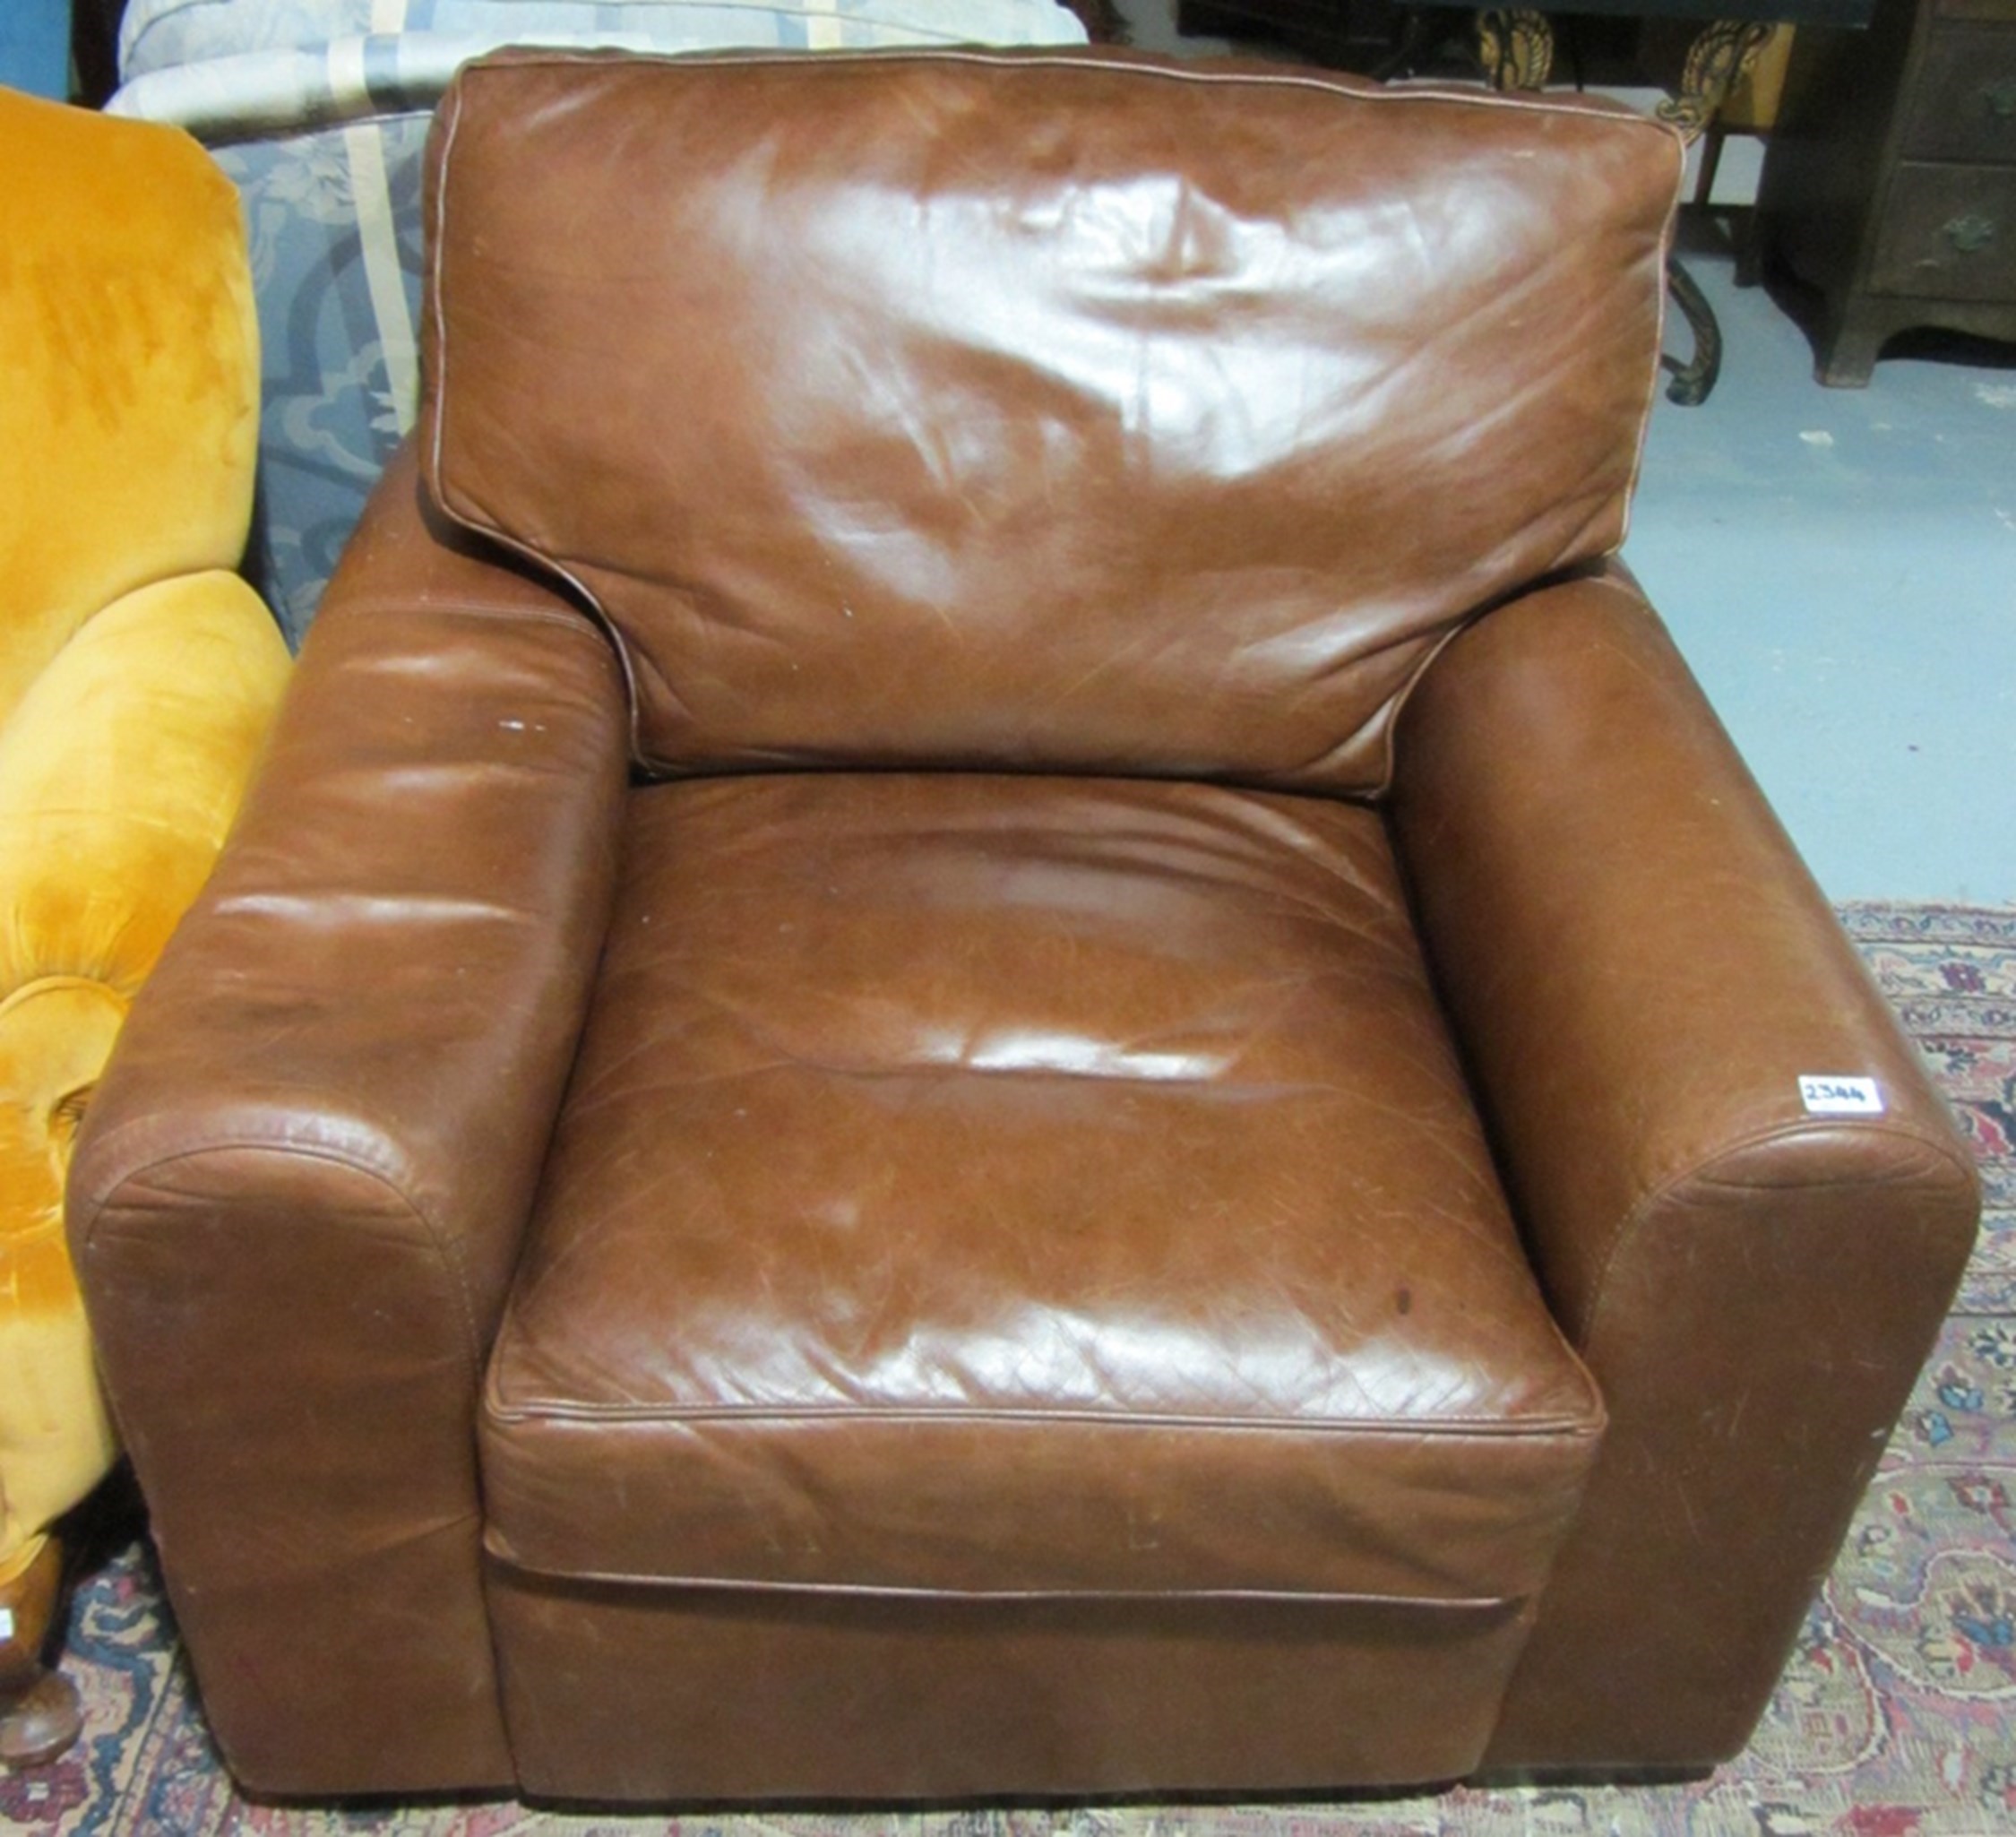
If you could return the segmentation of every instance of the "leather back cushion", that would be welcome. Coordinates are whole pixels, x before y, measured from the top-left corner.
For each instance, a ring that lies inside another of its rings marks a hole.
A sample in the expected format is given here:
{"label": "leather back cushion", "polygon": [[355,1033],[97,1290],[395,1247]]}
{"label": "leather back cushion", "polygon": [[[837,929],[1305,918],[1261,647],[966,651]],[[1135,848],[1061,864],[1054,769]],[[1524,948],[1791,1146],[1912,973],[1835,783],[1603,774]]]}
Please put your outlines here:
{"label": "leather back cushion", "polygon": [[1597,557],[1619,543],[1656,372],[1664,240],[1680,176],[1676,137],[1641,117],[1590,105],[1366,87],[1311,73],[1186,67],[1132,56],[992,53],[653,59],[525,52],[467,68],[441,113],[432,158],[424,463],[443,507],[561,573],[599,606],[626,657],[641,763],[673,772],[779,764],[934,765],[1178,774],[1364,792],[1383,785],[1393,712],[1437,643],[1468,616],[1538,576]]}

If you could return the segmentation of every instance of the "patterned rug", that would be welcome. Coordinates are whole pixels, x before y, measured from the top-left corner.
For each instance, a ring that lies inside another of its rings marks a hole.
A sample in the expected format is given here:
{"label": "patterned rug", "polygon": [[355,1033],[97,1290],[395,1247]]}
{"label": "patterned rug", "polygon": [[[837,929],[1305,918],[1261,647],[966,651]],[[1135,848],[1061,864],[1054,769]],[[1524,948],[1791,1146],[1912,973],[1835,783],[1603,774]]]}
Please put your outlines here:
{"label": "patterned rug", "polygon": [[89,1733],[71,1756],[40,1773],[0,1776],[0,1824],[35,1837],[332,1836],[382,1832],[405,1837],[1026,1837],[1059,1831],[1093,1837],[1555,1837],[1599,1833],[1610,1837],[1983,1837],[2016,1831],[2016,911],[1864,904],[1843,913],[1850,930],[1950,1094],[1986,1169],[1988,1212],[1981,1247],[1961,1297],[1764,1721],[1741,1760],[1699,1785],[1657,1789],[1472,1792],[1349,1806],[1122,1807],[1031,1811],[619,1818],[541,1814],[509,1803],[309,1811],[251,1805],[234,1794],[208,1746],[143,1540],[127,1530],[76,1595],[67,1667],[85,1692]]}

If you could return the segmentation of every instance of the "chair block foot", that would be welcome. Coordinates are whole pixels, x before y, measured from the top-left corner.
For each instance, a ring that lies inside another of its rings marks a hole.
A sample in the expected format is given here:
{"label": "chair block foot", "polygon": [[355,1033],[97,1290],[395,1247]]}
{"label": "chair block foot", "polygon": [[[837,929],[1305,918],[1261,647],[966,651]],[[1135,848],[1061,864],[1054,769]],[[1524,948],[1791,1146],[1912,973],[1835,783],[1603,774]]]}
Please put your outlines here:
{"label": "chair block foot", "polygon": [[62,1544],[54,1536],[44,1538],[32,1557],[0,1587],[0,1765],[14,1771],[47,1764],[69,1748],[82,1733],[82,1719],[80,1696],[73,1683],[47,1667],[42,1660],[61,1594],[64,1558]]}
{"label": "chair block foot", "polygon": [[81,1699],[74,1683],[58,1672],[45,1669],[24,1689],[0,1698],[0,1766],[17,1771],[43,1766],[56,1760],[73,1745],[82,1732],[83,1721]]}

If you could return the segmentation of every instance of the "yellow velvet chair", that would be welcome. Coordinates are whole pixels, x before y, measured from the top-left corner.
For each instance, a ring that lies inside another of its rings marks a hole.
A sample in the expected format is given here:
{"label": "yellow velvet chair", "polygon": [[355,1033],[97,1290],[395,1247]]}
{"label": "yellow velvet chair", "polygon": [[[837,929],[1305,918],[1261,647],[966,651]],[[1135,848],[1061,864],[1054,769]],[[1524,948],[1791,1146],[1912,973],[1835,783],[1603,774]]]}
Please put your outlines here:
{"label": "yellow velvet chair", "polygon": [[251,516],[258,393],[256,332],[238,196],[207,155],[178,131],[108,118],[0,90],[0,1760],[23,1765],[59,1751],[76,1732],[75,1693],[42,1662],[62,1563],[50,1525],[93,1488],[116,1454],[62,1235],[62,1199],[71,1140],[134,993],[212,865],[287,676],[287,652],[262,601],[235,573]]}

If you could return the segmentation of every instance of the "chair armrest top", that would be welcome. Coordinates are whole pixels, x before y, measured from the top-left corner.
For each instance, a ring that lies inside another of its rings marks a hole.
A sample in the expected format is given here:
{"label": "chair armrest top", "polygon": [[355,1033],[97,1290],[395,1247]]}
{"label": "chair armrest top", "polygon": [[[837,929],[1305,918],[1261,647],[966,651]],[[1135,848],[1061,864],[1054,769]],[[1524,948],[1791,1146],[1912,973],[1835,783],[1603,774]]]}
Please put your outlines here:
{"label": "chair armrest top", "polygon": [[[1452,644],[1418,685],[1400,733],[1392,816],[1431,956],[1503,1155],[1504,1170],[1564,1330],[1584,1345],[1633,1236],[1733,1194],[1866,1186],[1943,1246],[1934,1267],[1899,1274],[1905,1287],[1949,1288],[1970,1244],[1978,1204],[1977,1177],[1940,1096],[1657,618],[1620,567],[1540,590],[1487,616]],[[1874,1080],[1882,1112],[1855,1117],[1809,1111],[1800,1081],[1809,1074]]]}
{"label": "chair armrest top", "polygon": [[270,1205],[276,1179],[312,1211],[318,1191],[338,1214],[361,1176],[397,1194],[453,1272],[478,1340],[500,1304],[587,998],[610,900],[625,781],[625,698],[610,649],[596,628],[553,593],[436,530],[404,460],[390,470],[302,654],[263,766],[213,875],[142,994],[78,1145],[69,1218],[80,1268],[108,1214],[127,1232],[202,1210],[149,1206],[149,1192],[168,1169],[185,1197],[194,1181],[218,1212]]}

